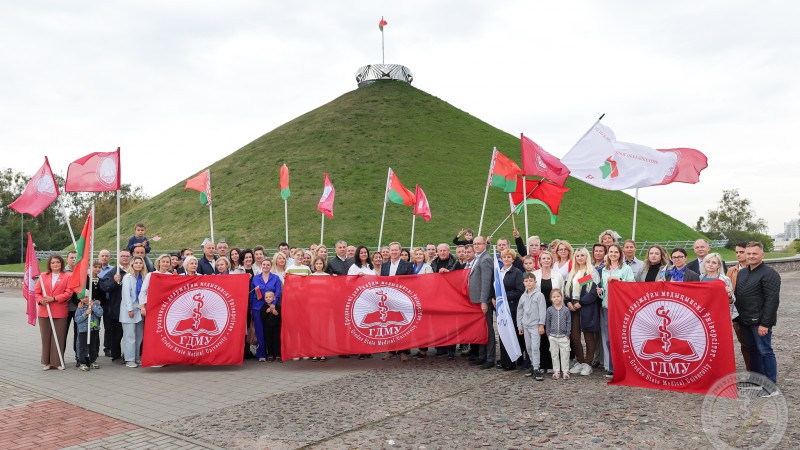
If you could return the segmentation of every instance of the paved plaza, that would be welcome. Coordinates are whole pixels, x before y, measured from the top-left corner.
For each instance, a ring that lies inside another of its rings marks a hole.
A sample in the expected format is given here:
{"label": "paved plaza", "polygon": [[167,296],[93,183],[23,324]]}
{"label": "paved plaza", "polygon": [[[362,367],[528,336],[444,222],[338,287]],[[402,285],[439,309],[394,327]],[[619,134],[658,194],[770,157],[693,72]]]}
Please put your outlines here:
{"label": "paved plaza", "polygon": [[[701,410],[705,396],[607,385],[601,371],[566,381],[534,381],[523,376],[523,371],[480,370],[468,365],[464,357],[453,361],[431,357],[403,363],[378,357],[367,360],[332,358],[325,362],[260,363],[249,359],[240,367],[199,367],[129,368],[100,356],[101,369],[83,373],[74,368],[74,351],[66,351],[67,370],[41,372],[39,362],[40,342],[38,329],[27,324],[20,290],[4,288],[0,300],[0,448],[110,448],[114,449],[253,448],[352,448],[421,449],[444,448],[706,448],[710,446],[701,426]],[[779,366],[779,385],[788,406],[788,430],[777,448],[797,448],[800,436],[798,403],[800,336],[800,272],[783,274],[782,301],[773,339]],[[756,437],[767,425],[754,422],[745,432]],[[737,369],[743,370],[737,347]]]}

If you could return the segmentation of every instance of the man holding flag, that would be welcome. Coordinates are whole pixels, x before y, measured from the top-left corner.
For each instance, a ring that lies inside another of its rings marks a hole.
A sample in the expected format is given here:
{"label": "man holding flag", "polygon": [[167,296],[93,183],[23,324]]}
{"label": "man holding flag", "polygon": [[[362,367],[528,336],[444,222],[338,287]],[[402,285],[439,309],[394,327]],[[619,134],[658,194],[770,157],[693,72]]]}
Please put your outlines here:
{"label": "man holding flag", "polygon": [[482,235],[474,238],[473,245],[476,257],[467,263],[466,268],[470,269],[469,279],[469,294],[471,303],[480,304],[482,311],[486,317],[488,338],[487,344],[477,346],[478,350],[477,357],[471,360],[470,364],[478,366],[482,369],[489,369],[495,367],[496,349],[493,310],[490,300],[493,294],[492,286],[493,266],[492,257],[486,251],[486,240]]}

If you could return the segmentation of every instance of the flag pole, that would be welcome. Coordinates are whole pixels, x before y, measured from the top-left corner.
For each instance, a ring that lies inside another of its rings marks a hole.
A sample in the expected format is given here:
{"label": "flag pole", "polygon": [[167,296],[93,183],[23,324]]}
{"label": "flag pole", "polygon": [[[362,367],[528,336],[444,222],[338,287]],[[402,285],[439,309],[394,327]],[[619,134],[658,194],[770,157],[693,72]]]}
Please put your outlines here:
{"label": "flag pole", "polygon": [[[117,216],[116,231],[117,235],[116,240],[116,256],[118,260],[119,256],[120,248],[120,195],[121,189],[117,189]],[[116,274],[119,275],[120,271],[119,262],[117,261],[116,268]]]}
{"label": "flag pole", "polygon": [[633,214],[632,235],[631,239],[635,241],[636,231],[637,210],[638,208],[638,196],[639,188],[635,188],[635,198]]}
{"label": "flag pole", "polygon": [[285,223],[285,236],[287,244],[289,242],[288,223],[288,200],[284,200]]}
{"label": "flag pole", "polygon": [[516,225],[514,217],[514,214],[513,214],[515,210],[513,202],[511,195],[511,193],[508,194],[509,199],[510,209],[511,214],[510,214],[512,221],[512,225],[514,229],[516,229]]}
{"label": "flag pole", "polygon": [[77,248],[76,240],[75,238],[73,230],[71,226],[70,220],[61,198],[59,196],[59,200],[58,198],[60,208],[63,215],[69,231],[70,236],[72,240],[73,246],[76,250]]}
{"label": "flag pole", "polygon": [[378,251],[380,251],[382,240],[382,235],[384,224],[386,205],[388,197],[388,193],[390,185],[390,180],[392,172],[390,166],[387,173],[387,179],[384,198],[383,205],[383,209],[380,228],[378,244]]}
{"label": "flag pole", "polygon": [[321,214],[322,218],[321,225],[321,230],[320,245],[323,245],[324,239],[324,221],[325,215],[323,214]]}
{"label": "flag pole", "polygon": [[482,225],[483,223],[486,204],[488,195],[489,187],[491,182],[492,171],[494,163],[497,150],[494,147],[492,154],[488,176],[485,191],[480,219],[478,232],[477,236],[481,236]]}
{"label": "flag pole", "polygon": [[[410,247],[409,247],[412,252],[413,250],[414,235],[416,214],[415,213],[414,215],[412,211],[412,226],[411,234]],[[377,249],[380,250],[380,249],[381,248]]]}
{"label": "flag pole", "polygon": [[[501,223],[489,236],[494,236],[494,235],[505,223],[510,217],[512,217],[517,208],[512,208],[511,212],[507,215]],[[540,181],[537,185],[532,188],[530,192],[528,192],[523,201],[527,202],[528,197],[541,185],[542,181]],[[513,204],[513,199],[512,201],[512,206]],[[527,236],[526,239],[527,241]]]}
{"label": "flag pole", "polygon": [[[526,246],[529,237],[530,237],[529,231],[528,220],[527,198],[523,199],[524,218],[525,232],[525,236],[524,240]],[[523,180],[523,187],[522,191],[525,192],[526,186],[526,177],[524,174],[522,178]]]}
{"label": "flag pole", "polygon": [[[61,352],[60,345],[58,338],[51,311],[50,305],[49,303],[45,303],[51,328],[59,357],[60,361],[61,367],[65,369],[66,367],[64,361],[63,356]],[[42,288],[43,298],[46,294],[45,285],[43,280],[43,276],[40,276],[39,279]]]}
{"label": "flag pole", "polygon": [[[381,28],[382,46],[382,64],[385,64],[385,55],[384,36],[384,31],[382,27]],[[383,22],[383,18],[382,16],[382,20]]]}
{"label": "flag pole", "polygon": [[25,254],[24,247],[24,213],[20,213],[21,221],[21,262],[24,263]]}
{"label": "flag pole", "polygon": [[[210,227],[211,240],[214,242],[214,237],[213,216],[213,201],[211,197],[212,196],[208,196],[209,205]],[[210,170],[208,170],[208,190],[210,194]]]}
{"label": "flag pole", "polygon": [[88,267],[89,291],[89,308],[90,312],[87,331],[87,351],[90,347],[92,326],[91,313],[93,306],[92,282],[91,281],[92,275],[94,243],[95,208],[95,204],[93,201],[91,212],[91,227],[90,250],[90,255]]}

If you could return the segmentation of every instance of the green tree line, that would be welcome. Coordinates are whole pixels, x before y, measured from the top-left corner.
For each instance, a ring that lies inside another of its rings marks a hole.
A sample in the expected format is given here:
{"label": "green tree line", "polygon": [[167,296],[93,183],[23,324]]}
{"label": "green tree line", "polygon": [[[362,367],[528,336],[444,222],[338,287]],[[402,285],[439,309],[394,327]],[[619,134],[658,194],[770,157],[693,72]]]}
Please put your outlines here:
{"label": "green tree line", "polygon": [[[61,250],[72,246],[71,238],[59,202],[62,202],[70,217],[70,222],[77,240],[94,201],[95,207],[95,223],[97,227],[116,218],[116,192],[82,193],[63,193],[64,178],[59,175],[54,175],[61,193],[58,199],[36,218],[26,215],[21,219],[20,214],[8,207],[21,194],[32,175],[18,172],[8,168],[0,171],[0,201],[3,205],[0,209],[0,264],[21,262],[22,258],[24,233],[30,232],[38,250]],[[122,214],[148,199],[141,187],[123,183],[120,194],[120,209]]]}

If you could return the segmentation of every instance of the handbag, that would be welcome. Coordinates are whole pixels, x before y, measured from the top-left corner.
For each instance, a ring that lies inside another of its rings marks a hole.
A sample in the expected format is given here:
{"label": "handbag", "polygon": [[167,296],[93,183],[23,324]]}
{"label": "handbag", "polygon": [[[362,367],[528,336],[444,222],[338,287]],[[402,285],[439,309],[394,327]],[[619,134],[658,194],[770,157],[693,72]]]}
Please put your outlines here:
{"label": "handbag", "polygon": [[248,345],[258,345],[259,341],[259,339],[257,335],[255,326],[253,322],[252,321],[249,327],[248,327],[246,340]]}

